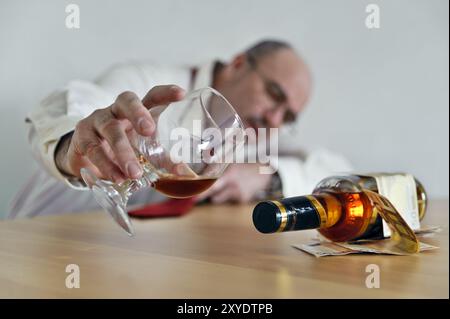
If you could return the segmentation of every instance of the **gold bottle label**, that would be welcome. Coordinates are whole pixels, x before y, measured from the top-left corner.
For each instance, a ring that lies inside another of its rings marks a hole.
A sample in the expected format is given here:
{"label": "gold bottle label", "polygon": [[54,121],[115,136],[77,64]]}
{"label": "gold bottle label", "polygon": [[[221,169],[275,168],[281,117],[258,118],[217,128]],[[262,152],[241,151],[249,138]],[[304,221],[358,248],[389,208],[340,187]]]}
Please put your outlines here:
{"label": "gold bottle label", "polygon": [[420,244],[414,232],[403,218],[394,205],[384,196],[368,190],[364,190],[364,192],[371,201],[374,208],[388,226],[390,230],[390,239],[382,240],[372,243],[377,249],[389,251],[396,253],[406,253],[411,254],[419,252]]}
{"label": "gold bottle label", "polygon": [[[413,176],[409,174],[375,174],[371,175],[365,175],[373,177],[376,181],[379,194],[389,199],[397,211],[405,221],[410,228],[415,231],[420,229],[419,209],[416,188],[416,184]],[[384,237],[391,237],[391,229],[386,221],[383,218],[383,233]]]}

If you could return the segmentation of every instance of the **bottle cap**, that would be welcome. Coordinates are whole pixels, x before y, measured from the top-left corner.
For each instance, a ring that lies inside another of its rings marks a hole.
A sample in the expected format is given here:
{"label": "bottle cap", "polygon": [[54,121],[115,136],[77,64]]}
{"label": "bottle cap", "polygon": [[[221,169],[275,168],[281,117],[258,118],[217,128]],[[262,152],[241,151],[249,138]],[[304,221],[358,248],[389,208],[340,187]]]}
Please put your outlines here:
{"label": "bottle cap", "polygon": [[270,201],[264,201],[266,202],[261,202],[257,204],[253,211],[253,222],[256,229],[262,233],[271,233],[276,232],[279,228],[281,224],[282,218],[280,210],[278,206],[274,203]]}
{"label": "bottle cap", "polygon": [[313,229],[320,228],[326,219],[326,212],[313,196],[296,196],[298,197],[285,198],[279,201],[278,200],[261,202],[256,205],[253,211],[253,222],[256,229],[262,233],[270,233],[296,230]]}

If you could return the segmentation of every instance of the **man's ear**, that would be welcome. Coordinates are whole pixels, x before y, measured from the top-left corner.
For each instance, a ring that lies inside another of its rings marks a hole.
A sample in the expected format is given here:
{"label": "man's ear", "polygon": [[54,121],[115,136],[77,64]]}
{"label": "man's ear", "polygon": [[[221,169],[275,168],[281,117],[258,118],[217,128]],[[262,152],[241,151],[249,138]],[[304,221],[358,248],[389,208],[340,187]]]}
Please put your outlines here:
{"label": "man's ear", "polygon": [[244,53],[242,53],[234,57],[231,63],[232,68],[235,69],[240,69],[244,66],[246,61],[247,61],[247,55]]}

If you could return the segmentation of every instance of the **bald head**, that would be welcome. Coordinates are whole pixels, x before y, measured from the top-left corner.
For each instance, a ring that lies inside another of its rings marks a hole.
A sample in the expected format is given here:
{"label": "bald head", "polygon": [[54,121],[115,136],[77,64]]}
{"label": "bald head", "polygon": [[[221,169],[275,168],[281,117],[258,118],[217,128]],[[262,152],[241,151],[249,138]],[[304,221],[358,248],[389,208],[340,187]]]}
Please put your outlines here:
{"label": "bald head", "polygon": [[218,89],[229,99],[248,126],[259,127],[278,127],[285,123],[294,121],[297,114],[303,110],[309,97],[311,89],[311,76],[306,64],[290,45],[284,42],[271,40],[260,42],[238,55],[226,68],[222,87]]}
{"label": "bald head", "polygon": [[282,49],[293,49],[287,42],[275,40],[265,40],[257,43],[246,50],[245,53],[250,64],[256,64],[260,59],[264,57],[272,54]]}

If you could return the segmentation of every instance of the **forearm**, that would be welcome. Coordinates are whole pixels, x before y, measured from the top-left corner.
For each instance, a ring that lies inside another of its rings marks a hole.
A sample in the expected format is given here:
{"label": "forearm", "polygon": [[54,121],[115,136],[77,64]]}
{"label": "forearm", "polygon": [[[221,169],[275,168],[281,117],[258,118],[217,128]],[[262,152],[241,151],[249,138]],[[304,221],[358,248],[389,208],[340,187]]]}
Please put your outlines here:
{"label": "forearm", "polygon": [[70,144],[73,133],[73,130],[62,137],[61,138],[58,143],[55,150],[54,156],[55,164],[58,170],[64,175],[69,176],[73,176],[73,175],[70,171],[69,166],[68,168],[67,156]]}

